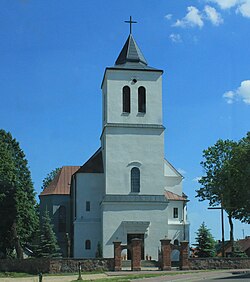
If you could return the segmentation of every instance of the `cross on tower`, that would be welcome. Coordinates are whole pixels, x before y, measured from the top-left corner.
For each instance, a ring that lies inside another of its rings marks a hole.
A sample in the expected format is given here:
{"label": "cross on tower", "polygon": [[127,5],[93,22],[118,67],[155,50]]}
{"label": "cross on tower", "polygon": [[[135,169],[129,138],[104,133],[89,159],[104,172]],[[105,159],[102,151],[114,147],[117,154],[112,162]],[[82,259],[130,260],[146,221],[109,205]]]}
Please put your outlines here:
{"label": "cross on tower", "polygon": [[129,23],[130,25],[130,34],[132,34],[132,24],[134,23],[138,23],[136,21],[132,21],[132,16],[130,16],[130,20],[129,21],[125,21],[125,23]]}

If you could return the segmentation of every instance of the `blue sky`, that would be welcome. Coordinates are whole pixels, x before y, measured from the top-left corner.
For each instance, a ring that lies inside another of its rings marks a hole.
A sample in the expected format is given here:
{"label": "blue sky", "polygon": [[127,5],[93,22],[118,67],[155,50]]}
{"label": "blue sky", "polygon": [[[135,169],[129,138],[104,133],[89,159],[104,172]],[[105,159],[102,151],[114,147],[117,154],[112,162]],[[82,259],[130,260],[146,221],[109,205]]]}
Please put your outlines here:
{"label": "blue sky", "polygon": [[[195,232],[204,220],[217,240],[221,237],[220,218],[219,211],[207,211],[208,202],[199,203],[195,196],[195,189],[200,188],[196,180],[203,173],[200,164],[202,158],[202,150],[214,144],[219,138],[238,140],[249,132],[250,108],[250,0],[228,0],[198,1],[176,0],[171,1],[129,0],[125,1],[77,0],[72,1],[60,0],[19,0],[13,1],[1,0],[0,8],[0,127],[10,132],[18,140],[28,159],[36,192],[40,193],[42,180],[52,169],[65,165],[82,165],[100,145],[101,121],[101,83],[105,68],[113,65],[129,34],[129,26],[123,22],[131,15],[138,23],[133,26],[133,34],[150,66],[164,70],[163,83],[163,95],[165,135],[165,157],[185,176],[184,191],[189,197],[189,219],[191,223],[191,242],[194,242]],[[250,235],[250,226],[235,221],[235,237],[241,239],[243,235]],[[229,236],[227,220],[225,221],[226,240]]]}

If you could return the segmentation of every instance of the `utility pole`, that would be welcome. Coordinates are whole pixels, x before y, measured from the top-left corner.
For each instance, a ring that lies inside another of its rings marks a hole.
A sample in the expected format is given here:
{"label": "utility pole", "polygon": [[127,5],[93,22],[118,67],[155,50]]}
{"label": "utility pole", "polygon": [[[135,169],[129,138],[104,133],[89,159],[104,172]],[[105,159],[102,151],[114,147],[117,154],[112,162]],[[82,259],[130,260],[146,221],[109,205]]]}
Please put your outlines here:
{"label": "utility pole", "polygon": [[217,209],[221,210],[221,220],[222,236],[222,257],[225,257],[225,244],[224,229],[224,209],[221,204],[221,207],[210,207],[207,209]]}

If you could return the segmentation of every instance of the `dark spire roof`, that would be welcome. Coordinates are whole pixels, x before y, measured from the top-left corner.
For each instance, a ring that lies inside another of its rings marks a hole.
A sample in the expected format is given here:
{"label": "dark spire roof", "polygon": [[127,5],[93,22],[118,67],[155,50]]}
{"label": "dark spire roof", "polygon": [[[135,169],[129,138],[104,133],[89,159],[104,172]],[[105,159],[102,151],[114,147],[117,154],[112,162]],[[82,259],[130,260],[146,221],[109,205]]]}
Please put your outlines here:
{"label": "dark spire roof", "polygon": [[135,41],[132,35],[133,34],[130,34],[124,46],[117,59],[115,63],[115,65],[120,65],[128,63],[141,63],[146,66],[147,66],[147,62],[138,46]]}

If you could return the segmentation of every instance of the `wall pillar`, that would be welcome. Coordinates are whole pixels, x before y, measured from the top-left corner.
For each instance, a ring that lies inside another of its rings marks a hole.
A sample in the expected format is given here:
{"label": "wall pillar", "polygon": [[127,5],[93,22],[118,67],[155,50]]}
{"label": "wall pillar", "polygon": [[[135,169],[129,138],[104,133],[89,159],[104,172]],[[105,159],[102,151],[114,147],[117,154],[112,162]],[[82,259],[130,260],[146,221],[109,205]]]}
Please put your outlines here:
{"label": "wall pillar", "polygon": [[132,254],[131,261],[131,270],[134,271],[140,271],[141,269],[141,252],[142,240],[137,238],[133,239],[132,240],[132,245],[131,256]]}
{"label": "wall pillar", "polygon": [[171,250],[170,239],[162,239],[161,242],[161,270],[171,270]]}
{"label": "wall pillar", "polygon": [[188,258],[189,256],[189,245],[188,247],[189,242],[187,241],[181,241],[180,244],[180,269],[183,270],[188,270],[189,268]]}
{"label": "wall pillar", "polygon": [[121,252],[122,248],[121,247],[121,242],[119,241],[115,241],[117,242],[113,242],[114,246],[114,271],[121,271],[122,267],[121,266],[122,259],[121,261]]}

